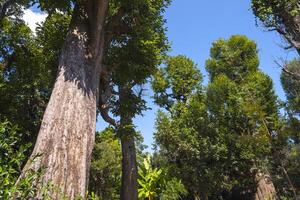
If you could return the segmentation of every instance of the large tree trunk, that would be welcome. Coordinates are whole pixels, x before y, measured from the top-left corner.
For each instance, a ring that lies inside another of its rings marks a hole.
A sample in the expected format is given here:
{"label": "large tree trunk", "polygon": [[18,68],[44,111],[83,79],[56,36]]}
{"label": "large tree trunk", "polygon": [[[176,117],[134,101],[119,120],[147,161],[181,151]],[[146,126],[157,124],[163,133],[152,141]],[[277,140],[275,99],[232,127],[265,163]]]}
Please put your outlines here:
{"label": "large tree trunk", "polygon": [[272,200],[276,199],[276,191],[273,183],[269,175],[264,173],[259,172],[256,174],[257,190],[255,194],[255,200]]}
{"label": "large tree trunk", "polygon": [[[128,113],[121,113],[120,118],[120,125],[119,134],[121,139],[122,153],[122,171],[121,194],[121,200],[138,200],[138,196],[137,187],[138,187],[137,180],[137,163],[136,159],[135,136],[135,132],[132,126],[132,119]],[[128,101],[126,96],[130,91],[126,88],[120,88],[120,100],[121,104]]]}
{"label": "large tree trunk", "polygon": [[[43,117],[43,119],[36,143],[32,154],[31,159],[35,158],[33,162],[28,161],[23,170],[22,177],[30,170],[37,170],[45,168],[41,178],[42,183],[46,184],[50,182],[54,185],[54,189],[50,193],[52,199],[62,199],[62,193],[69,199],[73,199],[79,196],[84,196],[86,192],[92,150],[94,143],[94,139],[96,119],[96,106],[98,93],[99,79],[103,54],[103,28],[107,7],[107,1],[104,0],[96,6],[95,1],[87,1],[85,5],[76,5],[74,11],[70,27],[60,59],[57,79],[49,102]],[[91,24],[91,13],[88,13],[88,3],[94,2],[91,6],[95,6],[98,13],[94,12],[93,21],[96,24]],[[36,184],[38,191],[37,198],[42,199],[41,192],[41,184]],[[96,30],[93,33],[91,27]]]}

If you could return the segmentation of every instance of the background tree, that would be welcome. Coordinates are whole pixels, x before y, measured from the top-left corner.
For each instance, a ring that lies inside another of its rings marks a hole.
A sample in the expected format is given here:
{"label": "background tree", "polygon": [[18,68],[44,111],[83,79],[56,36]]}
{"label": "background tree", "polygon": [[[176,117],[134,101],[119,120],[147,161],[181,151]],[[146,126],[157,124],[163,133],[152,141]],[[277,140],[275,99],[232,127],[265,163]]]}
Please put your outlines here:
{"label": "background tree", "polygon": [[[174,169],[195,198],[216,198],[221,195],[227,198],[233,198],[238,194],[240,199],[253,198],[257,186],[257,192],[264,191],[268,194],[257,194],[258,199],[273,196],[275,191],[273,184],[268,182],[260,182],[269,180],[268,171],[268,163],[271,155],[273,131],[277,130],[278,116],[277,100],[275,96],[271,79],[257,69],[259,62],[255,43],[244,36],[233,36],[227,40],[222,39],[214,42],[211,51],[211,56],[206,63],[206,68],[209,73],[210,81],[205,93],[198,90],[191,93],[185,101],[180,100],[185,98],[172,99],[173,101],[164,101],[172,96],[173,86],[167,81],[171,79],[168,67],[154,77],[153,84],[156,102],[172,102],[169,116],[160,112],[157,119],[155,138],[161,152],[166,158],[168,162]],[[177,65],[177,71],[176,75],[180,74],[177,78],[182,81],[193,80],[193,73],[183,77],[179,71],[188,72],[187,65]],[[178,86],[184,86],[180,91],[185,91],[186,88],[197,88],[189,81],[186,86],[183,82]],[[255,175],[263,175],[258,177]]]}
{"label": "background tree", "polygon": [[[231,167],[226,170],[231,174],[232,178],[239,180],[241,189],[244,187],[251,188],[251,184],[257,184],[255,199],[274,198],[275,192],[275,188],[269,177],[267,164],[270,157],[272,142],[273,132],[277,130],[278,120],[278,113],[277,98],[274,93],[273,84],[270,78],[261,72],[258,68],[259,62],[255,43],[244,36],[235,35],[227,40],[219,40],[214,43],[211,52],[211,57],[206,64],[206,68],[209,73],[211,82],[208,87],[207,94],[207,103],[210,114],[218,131],[223,132],[228,150],[228,156]],[[252,180],[247,177],[252,176]],[[227,82],[226,85],[221,83]],[[218,92],[223,91],[223,93]]]}
{"label": "background tree", "polygon": [[299,79],[293,75],[299,73],[299,61],[296,59],[287,64],[285,68],[291,73],[283,71],[281,75],[281,82],[284,90],[286,94],[287,101],[284,108],[285,108],[286,114],[281,132],[281,136],[282,137],[278,138],[276,159],[274,165],[277,167],[274,167],[279,177],[276,180],[276,185],[279,185],[278,190],[280,195],[284,198],[292,198],[297,199],[299,194],[299,174],[295,170],[299,165],[299,132],[300,128],[299,117],[299,90],[298,92],[299,84]]}
{"label": "background tree", "polygon": [[[154,91],[154,99],[157,104],[168,111],[168,114],[161,111],[157,115],[156,126],[157,130],[154,135],[156,143],[159,149],[159,154],[163,162],[158,162],[161,167],[167,166],[170,167],[170,172],[177,177],[182,180],[187,189],[191,195],[197,197],[207,182],[205,175],[202,170],[205,168],[209,171],[206,165],[199,165],[198,158],[206,153],[205,143],[200,140],[197,130],[199,128],[206,131],[206,123],[203,97],[200,90],[202,77],[194,62],[185,56],[175,56],[167,59],[165,68],[162,68],[156,73],[152,82],[152,87]],[[197,114],[197,117],[190,118],[191,112]],[[197,128],[193,126],[197,124]]]}
{"label": "background tree", "polygon": [[[281,78],[281,82],[284,90],[286,94],[287,100],[288,105],[287,106],[289,113],[295,115],[299,115],[300,113],[300,92],[299,88],[300,84],[300,79],[299,79],[291,74],[286,73],[282,71]],[[298,59],[294,59],[296,60],[291,61],[286,67],[289,71],[296,74],[300,74],[300,60]]]}
{"label": "background tree", "polygon": [[[110,127],[101,132],[96,134],[95,148],[93,150],[91,168],[91,172],[89,182],[89,192],[95,194],[101,198],[99,199],[120,199],[121,184],[122,166],[122,151],[120,141],[120,139],[113,128]],[[137,162],[141,163],[145,157],[144,151],[146,147],[143,143],[143,138],[140,133],[136,133],[136,138],[135,143],[137,155]]]}
{"label": "background tree", "polygon": [[[170,1],[160,0],[162,1],[136,1],[133,12],[123,20],[126,22],[128,30],[119,35],[112,36],[112,40],[105,55],[105,71],[100,81],[104,83],[100,89],[103,95],[100,96],[99,109],[101,116],[116,129],[117,135],[121,138],[122,154],[122,175],[121,198],[131,200],[138,198],[137,187],[137,168],[135,140],[136,132],[132,121],[135,116],[140,114],[147,109],[146,104],[142,97],[143,93],[142,85],[146,83],[148,78],[153,74],[156,68],[160,63],[165,52],[168,48],[165,33],[163,12]],[[119,117],[118,121],[109,116],[110,111],[115,117]]]}
{"label": "background tree", "polygon": [[122,170],[121,165],[122,156],[121,147],[119,140],[114,131],[110,127],[100,133],[96,133],[95,146],[93,150],[91,166],[91,172],[89,182],[89,191],[94,193],[102,199],[107,199],[114,200],[120,199],[121,175]]}

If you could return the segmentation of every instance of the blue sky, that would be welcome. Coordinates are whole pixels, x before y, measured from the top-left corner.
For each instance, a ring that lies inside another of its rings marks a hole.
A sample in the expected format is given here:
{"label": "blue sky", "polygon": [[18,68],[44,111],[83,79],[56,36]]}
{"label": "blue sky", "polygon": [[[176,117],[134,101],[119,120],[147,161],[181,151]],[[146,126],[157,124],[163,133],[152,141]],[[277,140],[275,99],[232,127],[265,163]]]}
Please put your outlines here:
{"label": "blue sky", "polygon": [[[260,68],[273,79],[276,93],[281,99],[285,98],[280,82],[280,69],[275,65],[274,60],[278,60],[279,58],[290,59],[295,56],[295,52],[283,50],[282,46],[284,42],[280,36],[274,32],[267,32],[261,27],[256,26],[255,18],[250,8],[251,4],[250,0],[173,0],[172,4],[167,10],[165,15],[167,20],[167,25],[168,30],[167,34],[172,47],[171,55],[183,54],[194,60],[203,74],[206,75],[204,65],[209,56],[209,52],[212,42],[219,38],[228,38],[234,34],[242,34],[247,36],[256,42],[259,50],[260,64]],[[144,141],[150,148],[153,141],[153,136],[155,119],[155,115],[157,111],[157,107],[153,105],[152,101],[149,97],[151,96],[151,91],[146,91],[146,97],[152,110],[145,112],[144,117],[138,117],[134,120],[138,130],[140,130],[144,137]]]}
{"label": "blue sky", "polygon": [[[295,52],[283,50],[282,46],[285,42],[276,32],[267,32],[261,27],[256,26],[255,18],[250,9],[251,4],[249,0],[173,0],[173,2],[166,12],[165,15],[167,22],[166,26],[168,29],[167,35],[172,45],[172,49],[170,55],[184,54],[194,60],[203,74],[206,75],[204,65],[209,56],[209,52],[212,42],[220,38],[228,38],[234,34],[240,34],[245,35],[256,42],[259,50],[260,64],[260,68],[272,78],[275,86],[275,90],[280,99],[284,99],[284,93],[280,84],[280,69],[275,65],[274,60],[278,60],[281,58],[290,59],[296,55]],[[148,102],[148,106],[153,109],[145,112],[143,117],[138,117],[134,120],[135,124],[144,137],[144,143],[149,146],[151,151],[152,138],[154,130],[155,116],[158,108],[152,103],[150,89],[145,92],[145,97]],[[97,124],[97,130],[101,130],[107,126],[100,118]]]}

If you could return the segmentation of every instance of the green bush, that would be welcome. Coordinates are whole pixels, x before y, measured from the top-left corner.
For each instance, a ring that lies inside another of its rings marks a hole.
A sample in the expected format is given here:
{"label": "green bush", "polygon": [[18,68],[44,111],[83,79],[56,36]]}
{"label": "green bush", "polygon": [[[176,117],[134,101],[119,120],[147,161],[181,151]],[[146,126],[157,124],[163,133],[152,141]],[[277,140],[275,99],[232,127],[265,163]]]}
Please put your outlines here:
{"label": "green bush", "polygon": [[166,168],[157,169],[159,168],[153,168],[151,164],[151,157],[149,156],[144,159],[143,165],[140,166],[139,173],[139,180],[138,178],[139,188],[138,192],[139,194],[139,198],[144,199],[152,200],[156,199],[165,200],[174,200],[181,199],[181,197],[187,195],[187,191],[181,181],[176,178],[169,177]]}
{"label": "green bush", "polygon": [[18,180],[18,178],[20,175],[23,163],[27,159],[26,152],[30,146],[30,144],[21,144],[20,142],[21,136],[18,132],[18,128],[7,121],[3,121],[5,122],[0,122],[0,199],[10,199],[14,196],[17,196],[17,199],[27,199],[35,195],[36,189],[32,187],[32,183],[37,180],[41,172],[28,172],[25,178]]}

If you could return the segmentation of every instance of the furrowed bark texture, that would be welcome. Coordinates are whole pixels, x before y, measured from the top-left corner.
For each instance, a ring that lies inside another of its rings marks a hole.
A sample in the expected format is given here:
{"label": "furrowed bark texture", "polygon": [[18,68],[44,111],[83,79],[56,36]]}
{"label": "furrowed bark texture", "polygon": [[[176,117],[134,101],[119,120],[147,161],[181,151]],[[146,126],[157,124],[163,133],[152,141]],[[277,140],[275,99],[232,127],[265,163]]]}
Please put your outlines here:
{"label": "furrowed bark texture", "polygon": [[[120,124],[121,128],[120,131],[122,151],[122,165],[121,196],[121,200],[138,200],[138,195],[137,186],[138,188],[137,179],[137,164],[136,157],[135,138],[134,131],[132,128],[126,127],[132,125],[132,118],[125,113],[120,114]],[[122,102],[126,101],[126,94],[129,94],[130,90],[129,92],[126,88],[121,88],[120,93],[120,102]]]}
{"label": "furrowed bark texture", "polygon": [[[46,168],[41,178],[43,184],[50,182],[54,184],[54,189],[50,193],[52,199],[62,199],[61,194],[65,195],[69,200],[79,196],[84,196],[86,191],[92,150],[94,143],[94,139],[96,119],[96,107],[99,83],[99,77],[103,53],[103,46],[104,42],[102,37],[103,27],[105,17],[108,4],[106,0],[101,1],[88,1],[87,5],[92,4],[96,9],[89,13],[86,8],[86,5],[80,6],[76,5],[70,27],[60,59],[57,79],[49,102],[46,110],[43,119],[36,143],[31,158],[41,155],[32,162],[28,162],[23,170],[23,177],[28,169],[39,170],[37,169]],[[36,198],[42,199],[40,190]],[[91,15],[94,15],[95,19],[90,20]],[[39,189],[42,185],[36,185]],[[94,2],[102,2],[97,4]],[[90,31],[95,29],[95,32]]]}
{"label": "furrowed bark texture", "polygon": [[257,190],[255,194],[255,200],[273,200],[277,199],[276,196],[276,191],[273,183],[269,175],[262,173],[257,173],[256,176],[257,186]]}

